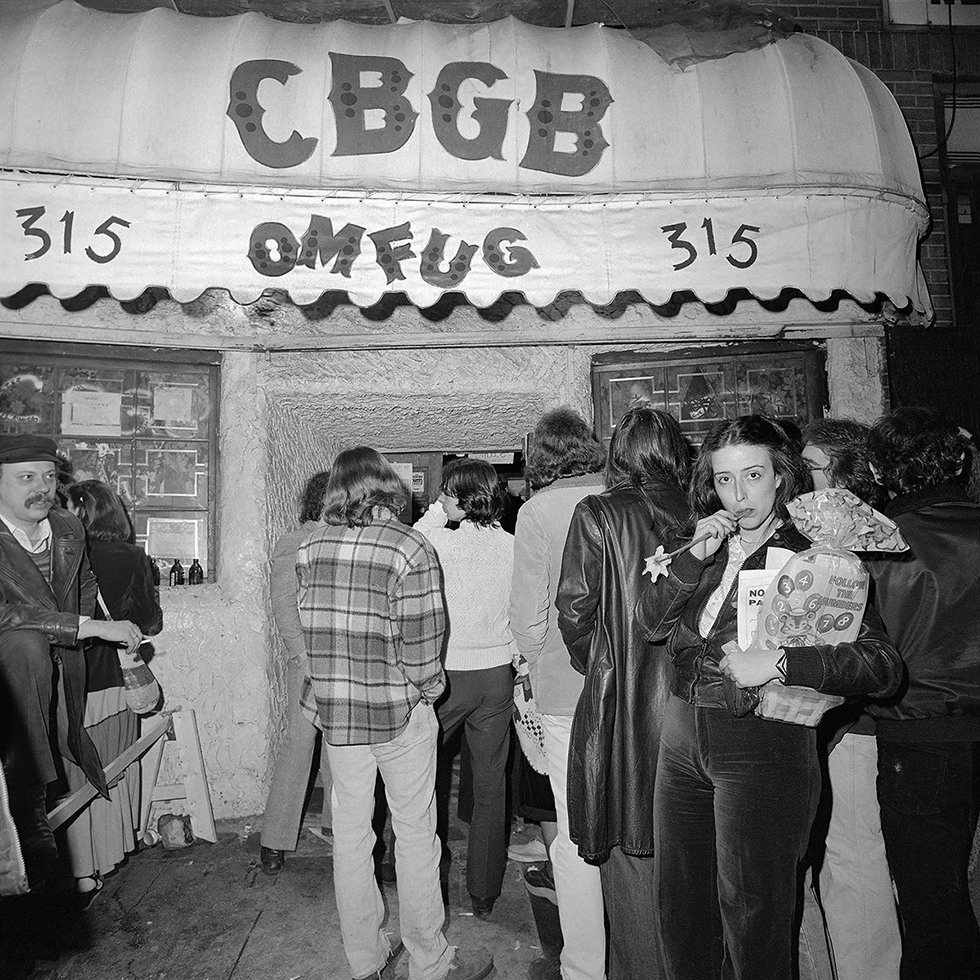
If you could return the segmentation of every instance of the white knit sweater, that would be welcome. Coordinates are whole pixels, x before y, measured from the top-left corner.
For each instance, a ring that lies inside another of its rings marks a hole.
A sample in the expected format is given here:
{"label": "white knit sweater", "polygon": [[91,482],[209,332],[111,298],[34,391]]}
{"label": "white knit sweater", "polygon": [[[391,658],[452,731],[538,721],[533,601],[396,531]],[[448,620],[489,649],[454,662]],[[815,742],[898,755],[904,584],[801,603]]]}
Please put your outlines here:
{"label": "white knit sweater", "polygon": [[446,528],[446,513],[439,503],[432,505],[415,526],[435,547],[442,567],[449,626],[445,670],[467,671],[491,668],[511,663],[516,652],[516,645],[510,629],[508,607],[514,557],[514,537],[499,527],[482,527],[464,520],[457,531]]}

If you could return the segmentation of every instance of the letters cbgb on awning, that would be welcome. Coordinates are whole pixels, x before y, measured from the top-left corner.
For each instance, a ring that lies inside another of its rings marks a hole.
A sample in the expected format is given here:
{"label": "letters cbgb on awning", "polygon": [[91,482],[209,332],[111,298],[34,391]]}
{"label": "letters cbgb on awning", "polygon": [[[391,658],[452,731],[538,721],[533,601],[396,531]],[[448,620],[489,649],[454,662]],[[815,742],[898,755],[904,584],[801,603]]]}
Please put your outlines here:
{"label": "letters cbgb on awning", "polygon": [[796,33],[751,50],[691,64],[668,61],[643,39],[597,25],[568,29],[537,28],[511,19],[476,26],[415,22],[375,28],[346,23],[288,24],[255,15],[201,19],[158,9],[133,16],[95,12],[67,0],[39,11],[0,14],[0,296],[42,281],[61,299],[102,283],[119,299],[133,298],[152,284],[187,302],[209,287],[224,287],[240,302],[254,301],[266,287],[285,289],[296,303],[310,303],[327,290],[344,290],[361,306],[397,290],[424,307],[451,289],[484,306],[511,290],[542,306],[563,290],[579,290],[590,302],[607,303],[620,291],[633,289],[655,304],[684,289],[710,303],[739,288],[768,299],[790,286],[819,301],[840,289],[865,302],[881,295],[928,316],[930,303],[916,265],[916,246],[928,218],[911,139],[893,97],[873,74],[816,38]]}

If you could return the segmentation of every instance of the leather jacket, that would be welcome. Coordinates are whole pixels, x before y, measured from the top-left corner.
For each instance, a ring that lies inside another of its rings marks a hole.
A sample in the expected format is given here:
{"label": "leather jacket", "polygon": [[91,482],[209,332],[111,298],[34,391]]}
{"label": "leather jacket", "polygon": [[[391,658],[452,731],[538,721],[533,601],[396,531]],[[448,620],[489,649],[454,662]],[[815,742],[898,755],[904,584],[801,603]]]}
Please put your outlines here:
{"label": "leather jacket", "polygon": [[28,553],[18,543],[4,523],[0,522],[0,643],[4,632],[15,630],[35,630],[43,634],[51,645],[52,658],[60,662],[69,724],[67,743],[73,757],[99,792],[108,799],[102,764],[97,749],[84,729],[86,666],[83,648],[78,646],[77,633],[80,613],[93,615],[96,603],[97,583],[87,558],[84,528],[79,520],[64,510],[55,509],[47,515],[51,526],[51,582],[50,587]]}
{"label": "leather jacket", "polygon": [[632,612],[643,585],[644,560],[662,543],[665,528],[683,523],[689,514],[683,491],[669,484],[653,484],[640,490],[624,482],[601,494],[585,497],[575,508],[566,541],[557,596],[558,625],[575,669],[585,674],[584,688],[572,720],[568,770],[568,805],[570,834],[585,859],[602,860],[614,845],[635,856],[653,853],[652,815],[654,780],[664,707],[669,695],[669,659],[646,641],[637,626]]}
{"label": "leather jacket", "polygon": [[898,740],[980,740],[980,508],[954,483],[891,499],[884,513],[896,522],[910,549],[906,554],[876,558],[868,563],[876,586],[876,600],[886,627],[907,664],[908,681],[891,700],[870,706],[880,737]]}
{"label": "leather jacket", "polygon": [[[688,551],[674,558],[667,575],[645,589],[636,610],[642,631],[652,641],[667,639],[673,668],[671,692],[692,705],[708,707],[727,707],[719,664],[724,643],[737,638],[736,580],[706,638],[701,636],[698,626],[704,607],[721,580],[728,558],[727,541],[715,554],[701,562]],[[857,640],[846,644],[786,647],[786,685],[805,686],[832,695],[885,697],[898,689],[905,669],[896,648],[886,634],[876,608],[868,604]],[[787,521],[761,546],[744,561],[743,570],[765,568],[767,550],[773,546],[800,553],[813,545]]]}

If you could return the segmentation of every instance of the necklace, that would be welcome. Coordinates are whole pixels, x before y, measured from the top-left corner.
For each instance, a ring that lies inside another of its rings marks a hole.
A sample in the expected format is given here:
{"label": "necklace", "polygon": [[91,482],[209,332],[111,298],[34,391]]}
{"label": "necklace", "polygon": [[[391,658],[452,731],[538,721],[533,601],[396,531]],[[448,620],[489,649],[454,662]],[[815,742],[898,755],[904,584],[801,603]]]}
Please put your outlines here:
{"label": "necklace", "polygon": [[777,515],[773,515],[757,530],[762,532],[757,537],[747,537],[740,529],[739,537],[743,545],[756,546],[770,536]]}

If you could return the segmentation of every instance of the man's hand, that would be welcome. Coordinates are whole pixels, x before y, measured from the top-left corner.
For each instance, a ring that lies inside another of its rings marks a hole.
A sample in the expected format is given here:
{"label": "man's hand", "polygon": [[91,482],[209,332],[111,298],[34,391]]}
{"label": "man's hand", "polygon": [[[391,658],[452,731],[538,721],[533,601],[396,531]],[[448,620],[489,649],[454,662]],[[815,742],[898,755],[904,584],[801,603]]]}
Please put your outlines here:
{"label": "man's hand", "polygon": [[98,637],[108,642],[126,646],[126,653],[132,653],[138,649],[143,638],[141,631],[136,625],[129,621],[109,621],[90,619],[79,625],[77,635],[79,640],[89,638]]}
{"label": "man's hand", "polygon": [[781,676],[776,664],[783,654],[781,649],[770,650],[752,646],[743,651],[734,640],[723,644],[724,655],[719,665],[722,672],[733,680],[737,687],[742,688],[761,686]]}

